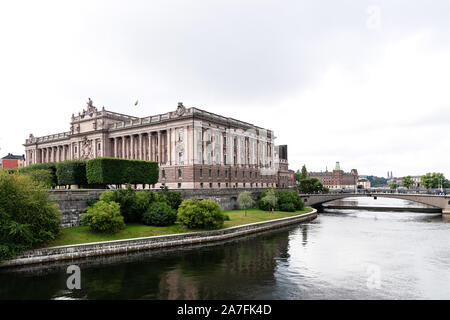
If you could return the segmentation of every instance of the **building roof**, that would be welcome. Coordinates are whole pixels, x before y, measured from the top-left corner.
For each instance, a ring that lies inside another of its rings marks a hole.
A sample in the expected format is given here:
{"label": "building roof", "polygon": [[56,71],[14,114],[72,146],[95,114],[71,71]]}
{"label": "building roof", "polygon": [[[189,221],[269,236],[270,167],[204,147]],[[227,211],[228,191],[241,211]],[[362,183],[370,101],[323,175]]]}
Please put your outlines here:
{"label": "building roof", "polygon": [[14,155],[10,153],[8,153],[8,155],[0,159],[4,160],[2,159],[9,160],[25,160],[25,156],[23,155]]}

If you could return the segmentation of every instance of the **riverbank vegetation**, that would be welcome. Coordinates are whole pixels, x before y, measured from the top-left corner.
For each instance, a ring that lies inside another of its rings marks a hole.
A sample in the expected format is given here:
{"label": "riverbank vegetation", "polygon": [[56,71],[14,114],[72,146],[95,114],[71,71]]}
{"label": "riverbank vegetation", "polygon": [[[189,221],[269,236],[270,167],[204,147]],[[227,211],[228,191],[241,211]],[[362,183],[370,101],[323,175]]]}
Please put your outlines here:
{"label": "riverbank vegetation", "polygon": [[49,198],[48,192],[44,189],[29,176],[20,174],[10,174],[4,171],[0,170],[0,261],[12,258],[26,250],[46,245],[50,241],[55,240],[60,231],[60,212],[56,203]]}
{"label": "riverbank vegetation", "polygon": [[[169,226],[151,226],[135,223],[131,223],[126,225],[124,229],[114,234],[104,233],[97,233],[92,231],[86,226],[78,226],[63,229],[59,237],[55,240],[48,244],[48,246],[56,246],[115,240],[165,235],[174,234],[205,231],[205,229],[196,228],[190,229],[184,226],[180,222]],[[229,220],[225,221],[221,229],[231,227],[252,223],[288,217],[311,212],[312,208],[306,208],[293,212],[274,211],[274,212],[259,210],[260,209],[247,209],[246,215],[244,215],[244,210],[227,210],[223,212],[229,217]]]}

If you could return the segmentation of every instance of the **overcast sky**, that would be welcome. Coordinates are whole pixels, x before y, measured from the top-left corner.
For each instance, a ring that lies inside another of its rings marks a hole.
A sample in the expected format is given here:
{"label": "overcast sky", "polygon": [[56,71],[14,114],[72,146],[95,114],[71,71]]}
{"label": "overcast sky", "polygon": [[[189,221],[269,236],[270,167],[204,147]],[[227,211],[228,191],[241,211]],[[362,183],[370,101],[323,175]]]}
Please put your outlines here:
{"label": "overcast sky", "polygon": [[387,171],[393,171],[394,176],[415,175],[436,171],[450,177],[450,1],[335,1],[196,0],[192,1],[93,1],[12,1],[0,0],[0,158],[8,153],[24,154],[23,143],[30,133],[38,136],[69,131],[71,115],[84,109],[89,96],[98,108],[142,117],[175,110],[181,100],[186,107],[197,107],[274,130],[277,144],[287,144],[290,167],[297,171],[304,163],[310,171],[332,169],[337,160],[346,172],[355,167],[360,173],[386,176]]}

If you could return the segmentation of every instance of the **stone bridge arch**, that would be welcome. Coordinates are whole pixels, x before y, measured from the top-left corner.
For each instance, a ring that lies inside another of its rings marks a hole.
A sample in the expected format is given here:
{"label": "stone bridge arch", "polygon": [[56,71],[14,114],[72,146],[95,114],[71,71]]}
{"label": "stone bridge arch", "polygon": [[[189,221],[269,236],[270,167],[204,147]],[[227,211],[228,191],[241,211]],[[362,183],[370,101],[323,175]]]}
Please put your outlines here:
{"label": "stone bridge arch", "polygon": [[341,194],[300,194],[300,196],[304,202],[308,206],[317,206],[330,201],[352,197],[373,197],[392,198],[412,201],[433,206],[441,209],[443,215],[450,215],[450,196],[416,194],[373,193],[361,194],[363,193],[345,193]]}

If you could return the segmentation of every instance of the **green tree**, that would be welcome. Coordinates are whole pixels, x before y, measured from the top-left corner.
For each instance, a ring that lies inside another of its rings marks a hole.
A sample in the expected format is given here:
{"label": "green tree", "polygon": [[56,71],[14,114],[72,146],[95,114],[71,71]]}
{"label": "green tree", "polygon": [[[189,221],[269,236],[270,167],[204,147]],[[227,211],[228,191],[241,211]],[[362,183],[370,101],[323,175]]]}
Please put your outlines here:
{"label": "green tree", "polygon": [[60,231],[60,212],[57,205],[50,197],[46,190],[35,182],[30,177],[20,173],[8,174],[6,171],[0,170],[0,261],[12,258],[25,250],[36,247],[42,246],[55,239]]}
{"label": "green tree", "polygon": [[307,170],[305,165],[303,165],[301,171],[299,170],[298,169],[296,173],[295,177],[296,175],[296,179],[299,183],[301,179],[304,179],[308,177],[307,174]]}
{"label": "green tree", "polygon": [[319,179],[315,178],[306,178],[300,180],[299,188],[301,192],[306,194],[322,192],[326,192],[329,190],[323,186]]}
{"label": "green tree", "polygon": [[277,206],[278,200],[276,193],[274,189],[269,189],[266,194],[262,199],[261,197],[261,201],[270,207],[271,211],[273,212],[275,207]]}
{"label": "green tree", "polygon": [[412,176],[405,176],[407,177],[403,177],[402,180],[403,186],[409,189],[414,183],[414,180],[410,177]]}
{"label": "green tree", "polygon": [[393,190],[397,189],[398,187],[398,183],[396,182],[391,182],[393,183],[389,184],[390,189]]}
{"label": "green tree", "polygon": [[448,181],[442,173],[427,173],[421,177],[421,183],[424,187],[429,188],[439,188],[441,187],[446,188],[450,187]]}
{"label": "green tree", "polygon": [[239,194],[237,201],[242,208],[244,208],[244,215],[246,216],[247,211],[246,210],[254,205],[254,202],[249,191],[244,191]]}
{"label": "green tree", "polygon": [[387,185],[387,179],[382,177],[370,176],[368,176],[367,179],[371,182],[371,186],[374,187],[383,187]]}

